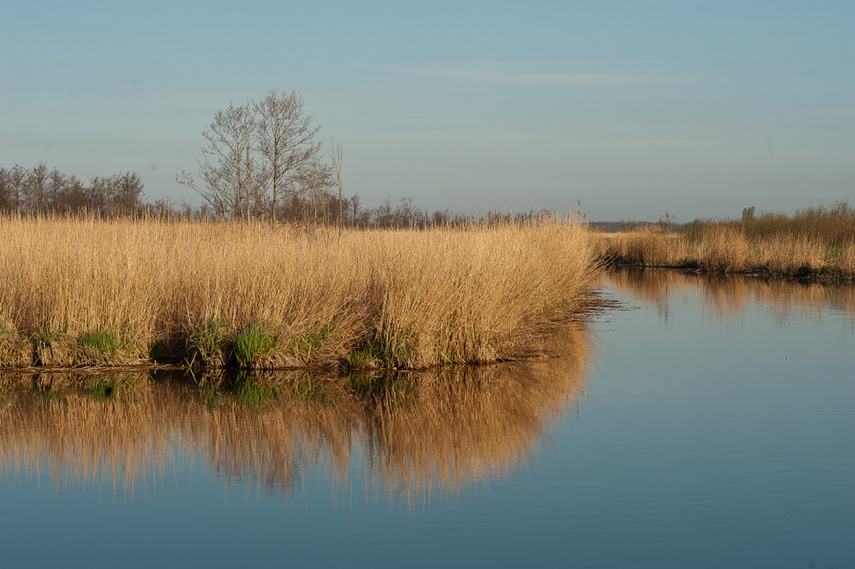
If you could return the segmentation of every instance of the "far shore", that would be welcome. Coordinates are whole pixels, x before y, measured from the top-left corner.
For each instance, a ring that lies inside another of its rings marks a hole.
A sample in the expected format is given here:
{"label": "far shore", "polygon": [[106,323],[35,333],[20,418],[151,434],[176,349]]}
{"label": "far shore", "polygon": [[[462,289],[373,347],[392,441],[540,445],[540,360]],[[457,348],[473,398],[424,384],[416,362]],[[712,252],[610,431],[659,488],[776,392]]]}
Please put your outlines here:
{"label": "far shore", "polygon": [[855,276],[855,211],[844,202],[827,207],[822,206],[803,209],[792,216],[769,213],[754,217],[753,212],[740,221],[697,220],[676,229],[667,224],[648,226],[623,232],[597,233],[599,256],[604,263],[619,266],[664,267],[710,273],[748,274],[769,277],[808,279],[827,281],[851,281]]}

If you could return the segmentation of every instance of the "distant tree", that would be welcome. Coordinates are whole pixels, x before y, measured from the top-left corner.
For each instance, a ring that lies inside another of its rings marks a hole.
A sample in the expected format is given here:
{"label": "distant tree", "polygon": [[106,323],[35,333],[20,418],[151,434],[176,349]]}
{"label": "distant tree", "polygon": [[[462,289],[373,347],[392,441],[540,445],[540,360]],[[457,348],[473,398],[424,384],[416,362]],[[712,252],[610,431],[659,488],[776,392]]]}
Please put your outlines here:
{"label": "distant tree", "polygon": [[397,227],[415,227],[421,223],[422,213],[419,209],[413,206],[413,198],[402,198],[396,208],[393,217],[393,225]]}
{"label": "distant tree", "polygon": [[251,106],[247,105],[235,106],[232,102],[226,110],[218,110],[214,120],[202,134],[209,143],[201,149],[202,159],[197,157],[198,171],[201,179],[197,181],[190,173],[183,171],[177,177],[178,182],[191,188],[200,194],[219,214],[246,219],[252,211],[252,199],[257,186],[264,183],[265,174],[259,167],[255,158],[257,123]]}
{"label": "distant tree", "polygon": [[658,225],[661,230],[665,232],[670,232],[673,230],[676,220],[676,216],[670,214],[667,209],[664,214],[660,216],[659,220]]}
{"label": "distant tree", "polygon": [[24,192],[28,213],[35,214],[42,214],[49,212],[48,201],[48,181],[49,175],[47,165],[42,162],[27,173],[24,183]]}
{"label": "distant tree", "polygon": [[373,211],[374,225],[378,227],[391,227],[394,219],[391,201],[391,196],[387,196],[384,202]]}
{"label": "distant tree", "polygon": [[26,215],[82,214],[102,216],[132,216],[146,208],[142,194],[143,185],[142,178],[138,173],[128,172],[107,178],[98,176],[91,179],[88,185],[73,175],[67,175],[56,168],[49,169],[43,162],[33,168],[26,169],[16,164],[10,171],[0,167],[0,211],[15,212]]}
{"label": "distant tree", "polygon": [[97,176],[90,180],[89,186],[86,190],[89,210],[94,213],[104,216],[111,216],[115,213],[112,208],[113,194],[113,188],[111,179]]}
{"label": "distant tree", "polygon": [[63,213],[80,214],[86,212],[92,213],[93,211],[89,199],[89,193],[80,180],[75,175],[71,175],[65,178],[65,182],[55,198],[52,212]]}
{"label": "distant tree", "polygon": [[753,206],[742,209],[742,221],[746,221],[754,219],[755,213],[755,207]]}
{"label": "distant tree", "polygon": [[347,220],[348,224],[354,227],[368,227],[370,220],[370,210],[361,208],[361,199],[358,193],[348,199],[347,216]]}
{"label": "distant tree", "polygon": [[251,104],[257,115],[256,132],[257,148],[264,161],[264,166],[267,177],[265,181],[265,197],[269,188],[270,215],[275,218],[277,206],[282,199],[292,199],[302,189],[308,189],[314,199],[323,170],[319,168],[321,144],[315,139],[320,127],[312,125],[312,118],[305,112],[303,100],[296,92],[281,93],[276,89],[270,91],[262,101]]}
{"label": "distant tree", "polygon": [[48,179],[47,190],[47,196],[46,203],[49,205],[47,209],[52,212],[57,211],[62,209],[61,203],[61,196],[66,190],[68,180],[65,174],[61,172],[58,168],[54,167],[50,172]]}
{"label": "distant tree", "polygon": [[226,110],[217,112],[214,120],[202,134],[207,141],[197,160],[199,179],[183,170],[176,181],[195,190],[211,205],[217,214],[240,218],[285,217],[305,220],[327,218],[331,210],[329,191],[333,183],[332,169],[322,160],[320,142],[315,140],[319,127],[313,126],[311,117],[305,112],[302,98],[294,92],[285,94],[272,89],[262,101],[236,106],[232,103]]}
{"label": "distant tree", "polygon": [[329,154],[332,165],[332,170],[335,186],[337,190],[337,206],[336,210],[337,216],[337,224],[340,229],[344,221],[345,206],[343,198],[342,167],[343,169],[343,150],[341,144],[337,144],[332,139],[330,142],[331,147]]}
{"label": "distant tree", "polygon": [[440,211],[436,211],[432,214],[431,219],[431,223],[436,226],[445,226],[449,224],[451,220],[451,215],[448,209]]}
{"label": "distant tree", "polygon": [[110,182],[111,190],[110,194],[111,202],[111,209],[114,215],[121,216],[131,216],[136,214],[143,206],[141,198],[144,185],[141,177],[138,173],[126,172],[125,173],[116,175],[110,178]]}
{"label": "distant tree", "polygon": [[24,198],[24,189],[26,174],[24,168],[21,166],[16,164],[9,172],[8,180],[9,188],[9,199],[10,207],[13,207],[16,211],[21,212]]}
{"label": "distant tree", "polygon": [[12,186],[11,183],[11,173],[4,168],[0,168],[0,212],[7,212],[16,211],[12,204],[11,195]]}

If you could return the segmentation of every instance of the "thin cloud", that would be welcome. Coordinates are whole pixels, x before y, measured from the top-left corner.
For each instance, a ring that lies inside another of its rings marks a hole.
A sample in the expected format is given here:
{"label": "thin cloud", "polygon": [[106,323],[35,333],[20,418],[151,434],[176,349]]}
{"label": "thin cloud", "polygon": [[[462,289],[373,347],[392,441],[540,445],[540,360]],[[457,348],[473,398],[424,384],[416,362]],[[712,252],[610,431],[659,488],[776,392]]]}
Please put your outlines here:
{"label": "thin cloud", "polygon": [[394,73],[450,81],[473,83],[542,86],[552,85],[589,87],[641,85],[671,83],[676,81],[672,78],[656,75],[630,74],[530,74],[475,71],[464,71],[436,70],[412,67],[392,67],[387,69]]}

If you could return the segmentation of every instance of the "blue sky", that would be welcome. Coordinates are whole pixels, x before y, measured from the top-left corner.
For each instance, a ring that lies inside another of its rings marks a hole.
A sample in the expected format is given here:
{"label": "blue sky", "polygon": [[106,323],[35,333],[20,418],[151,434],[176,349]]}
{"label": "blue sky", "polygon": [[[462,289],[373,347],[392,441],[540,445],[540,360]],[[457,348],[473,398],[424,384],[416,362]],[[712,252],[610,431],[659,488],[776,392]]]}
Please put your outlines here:
{"label": "blue sky", "polygon": [[506,209],[580,209],[595,220],[658,219],[666,210],[683,222],[699,217],[739,217],[743,207],[781,211],[852,198],[855,186],[855,1],[506,2],[496,1],[378,2],[49,2],[0,0],[0,166],[48,164],[85,179],[131,170],[143,175],[146,196],[200,204],[200,198],[174,181],[176,173],[194,168],[202,131],[221,107],[263,97],[271,88],[300,92],[324,139],[333,138],[343,146],[345,192],[359,194],[365,206],[377,206],[386,198],[412,197],[419,207],[474,213]]}

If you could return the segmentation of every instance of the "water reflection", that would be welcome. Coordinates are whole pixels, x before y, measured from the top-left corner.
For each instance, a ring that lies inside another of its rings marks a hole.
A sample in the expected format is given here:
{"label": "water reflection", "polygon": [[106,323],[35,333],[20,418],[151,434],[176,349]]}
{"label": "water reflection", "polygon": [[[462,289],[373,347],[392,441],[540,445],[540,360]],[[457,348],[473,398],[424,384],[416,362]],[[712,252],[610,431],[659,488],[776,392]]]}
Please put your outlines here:
{"label": "water reflection", "polygon": [[773,311],[779,322],[806,317],[815,318],[828,309],[834,310],[848,320],[855,321],[855,286],[848,283],[824,283],[791,281],[779,279],[771,280],[746,276],[700,275],[672,270],[622,269],[607,272],[605,278],[607,283],[640,304],[657,306],[659,314],[667,321],[673,302],[687,302],[690,295],[699,293],[705,310],[721,317],[741,317],[749,306],[760,304]]}
{"label": "water reflection", "polygon": [[379,492],[412,500],[460,490],[479,481],[506,476],[528,460],[554,420],[577,401],[584,391],[589,345],[584,330],[568,330],[553,339],[551,349],[564,355],[521,363],[404,374],[328,377],[307,372],[265,373],[251,377],[199,376],[194,378],[166,373],[132,372],[118,375],[53,373],[0,375],[0,474],[11,485],[20,477],[49,479],[57,490],[90,485],[108,486],[131,500],[141,486],[147,487],[180,465],[204,460],[229,483],[242,482],[275,493],[289,493],[302,484],[302,473],[314,467],[326,468],[333,486],[350,480],[354,468],[362,469],[369,484]]}

